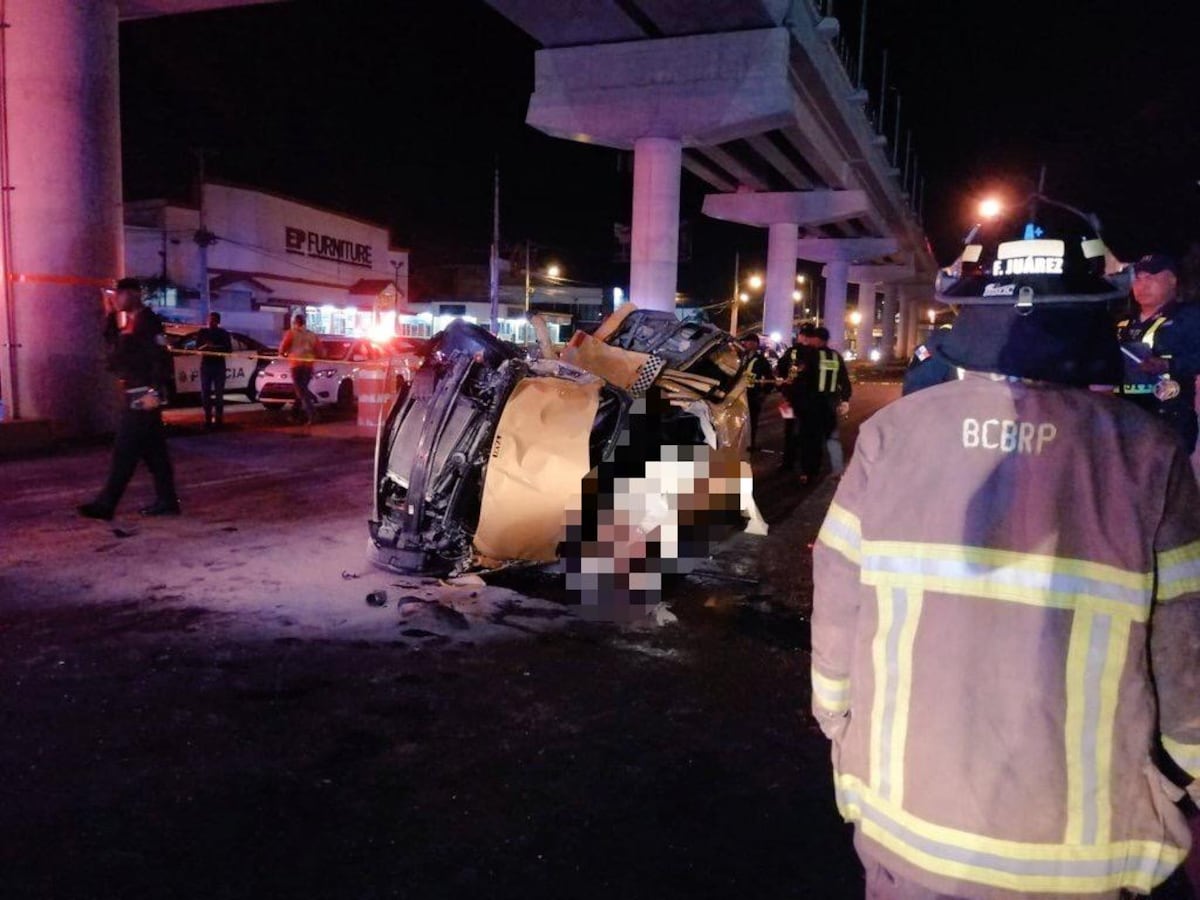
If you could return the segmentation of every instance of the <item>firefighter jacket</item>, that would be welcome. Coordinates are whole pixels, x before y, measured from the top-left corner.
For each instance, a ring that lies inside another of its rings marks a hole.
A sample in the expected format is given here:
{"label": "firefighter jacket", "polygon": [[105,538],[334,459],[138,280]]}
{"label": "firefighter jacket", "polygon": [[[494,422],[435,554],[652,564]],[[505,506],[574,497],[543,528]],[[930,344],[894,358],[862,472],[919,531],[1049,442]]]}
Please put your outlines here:
{"label": "firefighter jacket", "polygon": [[958,898],[1111,895],[1124,888],[1147,892],[1182,863],[1190,840],[1184,817],[1172,801],[1183,795],[1150,762],[1155,739],[1192,778],[1200,774],[1200,497],[1186,458],[1166,427],[1131,404],[1087,390],[968,373],[964,379],[924,389],[887,407],[865,424],[815,546],[812,681],[813,712],[833,745],[836,797],[842,816],[855,824],[857,849],[902,877]]}

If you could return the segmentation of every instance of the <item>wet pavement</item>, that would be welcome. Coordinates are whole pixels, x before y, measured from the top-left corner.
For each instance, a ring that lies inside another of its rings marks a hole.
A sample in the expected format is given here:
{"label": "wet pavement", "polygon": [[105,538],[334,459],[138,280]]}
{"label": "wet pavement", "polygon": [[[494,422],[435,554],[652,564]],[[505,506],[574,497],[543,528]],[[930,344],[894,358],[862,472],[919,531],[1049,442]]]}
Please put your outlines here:
{"label": "wet pavement", "polygon": [[[186,515],[148,522],[130,514],[148,498],[141,473],[113,524],[82,521],[72,511],[102,479],[108,456],[104,447],[78,448],[46,458],[0,462],[5,543],[0,550],[0,772],[0,896],[7,897],[752,897],[852,897],[862,895],[857,860],[833,806],[826,744],[808,714],[810,546],[833,489],[828,482],[804,488],[778,469],[778,454],[755,453],[756,493],[772,534],[730,540],[701,572],[671,585],[666,598],[678,622],[664,627],[622,628],[577,620],[554,576],[509,574],[485,584],[446,584],[374,572],[363,561],[372,443],[346,422],[325,423],[305,432],[250,410],[230,417],[230,429],[206,435],[192,414],[179,415],[171,442]],[[895,384],[863,384],[854,407],[858,418],[899,393]],[[762,444],[778,447],[780,422],[767,411]],[[385,606],[367,605],[366,594],[383,590]]]}

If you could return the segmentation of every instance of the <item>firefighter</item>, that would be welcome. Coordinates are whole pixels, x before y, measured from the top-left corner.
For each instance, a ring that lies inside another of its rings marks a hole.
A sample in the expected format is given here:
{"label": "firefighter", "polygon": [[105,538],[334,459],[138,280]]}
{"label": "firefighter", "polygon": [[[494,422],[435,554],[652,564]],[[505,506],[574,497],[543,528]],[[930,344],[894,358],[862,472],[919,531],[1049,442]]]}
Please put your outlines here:
{"label": "firefighter", "polygon": [[1160,416],[1173,428],[1190,455],[1197,442],[1196,376],[1200,374],[1200,307],[1180,302],[1178,296],[1178,266],[1172,257],[1157,253],[1144,256],[1133,266],[1133,298],[1137,308],[1136,314],[1120,321],[1117,334],[1125,357],[1125,374],[1119,391],[1134,402]]}
{"label": "firefighter", "polygon": [[[943,336],[937,352],[965,376],[906,396],[863,424],[853,458],[833,500],[814,550],[812,696],[815,718],[833,745],[836,799],[842,816],[853,824],[869,898],[1110,898],[1143,894],[1179,878],[1190,835],[1179,801],[1200,771],[1200,497],[1184,451],[1164,423],[1119,398],[1087,389],[1119,377],[1121,362],[1107,306],[1126,295],[1127,277],[1105,271],[1104,243],[1087,218],[1037,196],[1017,212],[990,223],[937,282],[938,300],[962,305],[955,327]],[[1175,784],[1152,761],[1159,740],[1177,771]]]}

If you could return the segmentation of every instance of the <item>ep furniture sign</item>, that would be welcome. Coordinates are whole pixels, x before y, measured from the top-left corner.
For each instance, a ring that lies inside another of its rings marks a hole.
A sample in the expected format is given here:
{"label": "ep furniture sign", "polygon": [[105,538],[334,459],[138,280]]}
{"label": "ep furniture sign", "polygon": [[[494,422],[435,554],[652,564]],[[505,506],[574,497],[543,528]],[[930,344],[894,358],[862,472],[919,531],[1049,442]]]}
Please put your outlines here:
{"label": "ep furniture sign", "polygon": [[285,245],[288,253],[300,255],[365,268],[372,268],[372,247],[368,244],[363,244],[285,225]]}

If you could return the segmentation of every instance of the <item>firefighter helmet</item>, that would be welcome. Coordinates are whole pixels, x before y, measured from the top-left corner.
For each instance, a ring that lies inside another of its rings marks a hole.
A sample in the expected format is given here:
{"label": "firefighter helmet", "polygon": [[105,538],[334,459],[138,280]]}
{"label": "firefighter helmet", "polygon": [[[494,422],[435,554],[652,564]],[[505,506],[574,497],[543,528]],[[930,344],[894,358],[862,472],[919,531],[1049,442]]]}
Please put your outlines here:
{"label": "firefighter helmet", "polygon": [[969,234],[959,257],[936,277],[935,294],[937,300],[956,305],[1010,305],[1022,310],[1043,304],[1105,303],[1127,296],[1131,285],[1128,271],[1121,271],[1101,238],[1098,220],[1068,206],[1035,193],[1022,203],[991,220],[976,225]]}

